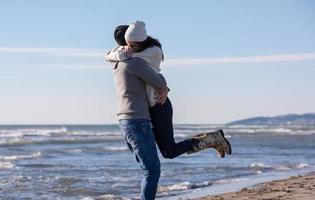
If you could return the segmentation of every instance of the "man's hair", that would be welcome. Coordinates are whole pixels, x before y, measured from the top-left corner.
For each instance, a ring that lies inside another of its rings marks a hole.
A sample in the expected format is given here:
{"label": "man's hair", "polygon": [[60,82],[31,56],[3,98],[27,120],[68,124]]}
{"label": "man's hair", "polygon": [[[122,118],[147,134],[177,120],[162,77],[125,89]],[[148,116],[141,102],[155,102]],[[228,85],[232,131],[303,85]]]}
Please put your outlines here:
{"label": "man's hair", "polygon": [[114,33],[114,37],[118,45],[122,46],[126,46],[127,45],[124,35],[125,37],[126,30],[127,30],[129,26],[127,25],[120,25],[116,27]]}

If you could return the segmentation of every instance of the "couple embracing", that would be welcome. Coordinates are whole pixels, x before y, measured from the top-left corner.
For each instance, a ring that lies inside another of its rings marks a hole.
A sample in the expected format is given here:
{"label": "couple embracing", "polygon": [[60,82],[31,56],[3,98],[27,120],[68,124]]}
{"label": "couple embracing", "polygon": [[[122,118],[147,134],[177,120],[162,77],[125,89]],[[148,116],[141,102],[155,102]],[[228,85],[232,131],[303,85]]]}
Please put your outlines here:
{"label": "couple embracing", "polygon": [[166,80],[160,72],[160,65],[164,58],[162,46],[158,40],[153,38],[147,34],[144,22],[137,21],[129,25],[122,25],[117,27],[114,32],[114,37],[118,46],[106,53],[105,60],[112,62],[118,103],[118,113],[119,125],[128,147],[141,167],[143,174],[141,185],[141,200],[151,200],[155,198],[160,174],[160,163],[157,151],[156,144],[164,158],[173,159],[185,153],[191,154],[207,148],[215,148],[218,152],[219,156],[223,157],[227,154],[231,154],[231,147],[222,130],[206,133],[198,134],[193,137],[177,143],[175,143],[172,119],[173,112],[171,102],[167,96],[169,91]]}

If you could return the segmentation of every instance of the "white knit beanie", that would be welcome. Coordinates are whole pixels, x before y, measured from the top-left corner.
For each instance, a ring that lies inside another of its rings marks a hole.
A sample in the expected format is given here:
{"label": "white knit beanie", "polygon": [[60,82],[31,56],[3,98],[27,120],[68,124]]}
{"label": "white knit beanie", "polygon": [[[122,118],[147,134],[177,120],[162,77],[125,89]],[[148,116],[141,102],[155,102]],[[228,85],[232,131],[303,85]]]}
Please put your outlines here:
{"label": "white knit beanie", "polygon": [[145,27],[145,23],[141,21],[136,21],[129,25],[129,26],[125,34],[125,39],[126,41],[135,42],[142,42],[146,40],[148,36]]}

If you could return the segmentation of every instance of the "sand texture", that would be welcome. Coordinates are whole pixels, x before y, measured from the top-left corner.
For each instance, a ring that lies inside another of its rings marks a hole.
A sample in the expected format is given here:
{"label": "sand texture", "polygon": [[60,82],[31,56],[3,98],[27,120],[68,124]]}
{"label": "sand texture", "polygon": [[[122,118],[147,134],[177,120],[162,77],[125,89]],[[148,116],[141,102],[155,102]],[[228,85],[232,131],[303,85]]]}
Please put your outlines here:
{"label": "sand texture", "polygon": [[315,174],[310,174],[312,175],[298,176],[290,177],[289,179],[273,181],[257,185],[256,187],[248,189],[249,188],[243,188],[241,191],[222,194],[220,195],[213,195],[197,199],[200,200],[279,200],[315,200]]}

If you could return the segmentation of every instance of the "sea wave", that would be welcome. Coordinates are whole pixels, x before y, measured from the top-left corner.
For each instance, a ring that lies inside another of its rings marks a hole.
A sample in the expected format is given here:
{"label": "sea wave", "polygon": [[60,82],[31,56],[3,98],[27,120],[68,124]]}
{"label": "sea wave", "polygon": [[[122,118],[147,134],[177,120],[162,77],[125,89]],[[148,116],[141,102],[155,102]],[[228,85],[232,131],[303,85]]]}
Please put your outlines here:
{"label": "sea wave", "polygon": [[0,130],[0,138],[5,138],[16,137],[14,138],[19,137],[23,137],[24,135],[24,133],[17,130]]}
{"label": "sea wave", "polygon": [[96,143],[100,143],[110,141],[118,141],[124,139],[119,135],[114,135],[116,136],[111,136],[99,137],[95,136],[85,137],[75,136],[47,138],[13,138],[2,140],[0,138],[0,146],[14,146],[38,144],[83,144]]}
{"label": "sea wave", "polygon": [[56,129],[48,129],[26,128],[20,129],[4,130],[0,130],[0,138],[7,138],[9,137],[16,138],[30,136],[50,136],[53,134],[62,134],[67,132],[67,130],[64,126],[64,128]]}
{"label": "sea wave", "polygon": [[82,149],[70,149],[68,150],[67,151],[67,152],[74,153],[81,153],[82,151]]}
{"label": "sea wave", "polygon": [[276,166],[275,169],[282,170],[298,169],[302,169],[312,167],[309,164],[305,163],[286,163],[288,164],[284,164]]}
{"label": "sea wave", "polygon": [[204,129],[202,129],[197,127],[193,129],[181,129],[175,128],[174,130],[175,134],[176,132],[179,133],[196,133],[196,134],[204,132],[214,131],[219,130],[218,128]]}
{"label": "sea wave", "polygon": [[272,168],[270,166],[263,163],[252,163],[251,165],[250,163],[250,168],[255,169],[259,169]]}
{"label": "sea wave", "polygon": [[3,169],[10,169],[15,167],[15,165],[11,162],[0,162],[0,170]]}
{"label": "sea wave", "polygon": [[42,153],[40,152],[36,152],[34,153],[33,153],[29,155],[18,155],[4,156],[0,156],[0,160],[8,161],[12,161],[17,160],[26,159],[37,158],[42,156]]}
{"label": "sea wave", "polygon": [[231,183],[235,183],[244,181],[248,181],[250,179],[246,178],[233,178],[229,179],[225,179],[219,180],[214,182],[214,184],[222,184]]}
{"label": "sea wave", "polygon": [[[202,133],[215,131],[219,129],[208,129],[204,130],[202,129],[186,130],[180,130],[176,129],[174,130],[175,136],[175,137],[182,138],[188,137],[192,137],[194,135]],[[228,134],[227,131],[223,131],[225,132],[225,136],[230,138],[232,136]]]}
{"label": "sea wave", "polygon": [[294,169],[302,169],[312,167],[309,164],[305,163],[285,163],[273,166],[262,163],[253,163],[248,167],[257,171],[257,173],[262,173],[263,171],[272,170],[279,170],[284,171]]}
{"label": "sea wave", "polygon": [[158,189],[159,193],[160,192],[165,194],[161,196],[164,196],[172,192],[188,190],[192,189],[196,189],[210,186],[216,184],[237,183],[236,182],[246,181],[249,179],[245,178],[232,178],[230,179],[223,179],[212,182],[208,181],[206,181],[198,183],[192,183],[187,181],[170,185],[163,186],[159,186]]}
{"label": "sea wave", "polygon": [[309,164],[305,163],[301,163],[295,166],[299,169],[308,168],[311,166]]}
{"label": "sea wave", "polygon": [[32,128],[12,129],[4,129],[0,130],[0,138],[5,138],[10,137],[15,138],[31,136],[42,136],[46,137],[53,136],[105,136],[114,136],[121,135],[121,133],[119,130],[115,131],[109,131],[103,130],[105,131],[79,130],[69,130],[65,127],[61,127],[63,128]]}
{"label": "sea wave", "polygon": [[310,135],[315,134],[315,127],[313,126],[227,126],[222,128],[226,131],[237,135],[238,134],[261,134],[283,135]]}
{"label": "sea wave", "polygon": [[197,129],[195,128],[200,129],[215,129],[223,125],[209,124],[177,124],[173,126],[177,129]]}
{"label": "sea wave", "polygon": [[212,185],[212,183],[208,182],[208,181],[200,183],[191,183],[187,181],[186,182],[178,183],[166,186],[159,186],[158,189],[159,192],[165,192],[178,191],[192,189],[200,188],[205,187]]}
{"label": "sea wave", "polygon": [[106,195],[101,195],[94,198],[90,197],[91,196],[84,197],[80,200],[131,200],[131,198],[120,197],[116,195],[110,194],[104,194]]}
{"label": "sea wave", "polygon": [[287,128],[280,127],[278,128],[271,128],[265,127],[263,128],[259,127],[255,128],[247,127],[248,128],[242,127],[244,128],[240,128],[234,129],[228,128],[224,129],[229,132],[238,133],[246,133],[250,134],[257,133],[284,133],[288,134],[293,132],[294,130]]}
{"label": "sea wave", "polygon": [[187,137],[187,134],[186,134],[175,132],[174,136],[177,138],[183,138]]}
{"label": "sea wave", "polygon": [[315,130],[296,130],[290,133],[292,135],[311,135],[315,134]]}
{"label": "sea wave", "polygon": [[125,146],[118,146],[116,147],[104,147],[105,150],[110,151],[125,151],[129,149]]}
{"label": "sea wave", "polygon": [[67,128],[66,127],[62,127],[62,128],[30,128],[26,128],[15,130],[18,132],[23,134],[23,136],[50,136],[54,134],[63,134],[68,132]]}
{"label": "sea wave", "polygon": [[65,135],[74,136],[121,136],[121,132],[117,131],[96,131],[98,132],[92,131],[70,131]]}

